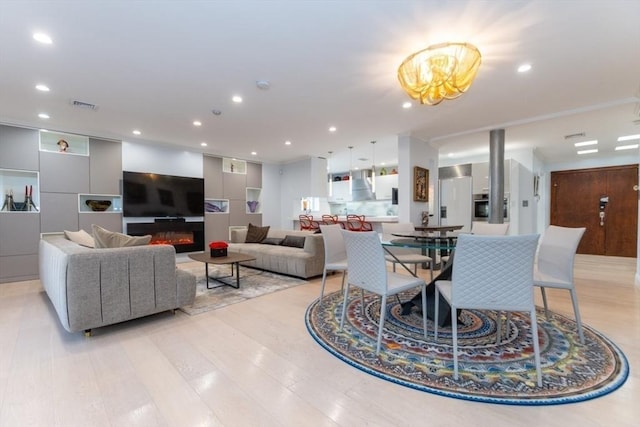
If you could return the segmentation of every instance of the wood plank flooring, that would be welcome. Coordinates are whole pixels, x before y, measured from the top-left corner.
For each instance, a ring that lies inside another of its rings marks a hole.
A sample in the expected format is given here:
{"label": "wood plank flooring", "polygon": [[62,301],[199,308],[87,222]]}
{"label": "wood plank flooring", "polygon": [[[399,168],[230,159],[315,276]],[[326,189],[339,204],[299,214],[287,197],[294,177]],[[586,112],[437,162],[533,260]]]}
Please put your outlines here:
{"label": "wood plank flooring", "polygon": [[[576,263],[576,278],[583,321],[612,339],[628,357],[632,373],[622,388],[606,396],[578,404],[538,407],[483,404],[442,397],[401,387],[374,377],[342,363],[319,346],[308,334],[303,320],[306,307],[319,296],[320,278],[307,284],[192,317],[178,311],[176,315],[165,313],[96,330],[91,338],[65,332],[38,281],[0,284],[0,427],[25,426],[182,426],[563,426],[637,426],[640,419],[640,288],[634,285],[636,259],[578,255]],[[572,314],[569,292],[548,290],[551,310]],[[341,276],[331,276],[328,291],[338,290]]]}

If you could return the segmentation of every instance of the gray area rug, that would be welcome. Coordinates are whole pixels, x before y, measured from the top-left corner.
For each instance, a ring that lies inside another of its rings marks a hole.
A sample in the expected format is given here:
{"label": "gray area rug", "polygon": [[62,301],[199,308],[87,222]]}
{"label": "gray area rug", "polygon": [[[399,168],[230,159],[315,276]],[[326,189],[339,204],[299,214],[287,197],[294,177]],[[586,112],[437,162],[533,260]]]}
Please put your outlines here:
{"label": "gray area rug", "polygon": [[[197,285],[194,305],[179,308],[189,315],[196,315],[267,294],[275,292],[308,282],[305,280],[242,266],[240,268],[240,288],[236,289],[229,286],[222,286],[211,289],[206,289],[205,270],[205,263],[195,262],[181,264],[177,267],[188,271],[196,276]],[[232,268],[228,265],[217,266],[209,264],[209,277],[221,277],[229,275]],[[226,283],[235,283],[235,277],[223,279]],[[222,284],[216,281],[210,280],[209,286],[217,286]]]}

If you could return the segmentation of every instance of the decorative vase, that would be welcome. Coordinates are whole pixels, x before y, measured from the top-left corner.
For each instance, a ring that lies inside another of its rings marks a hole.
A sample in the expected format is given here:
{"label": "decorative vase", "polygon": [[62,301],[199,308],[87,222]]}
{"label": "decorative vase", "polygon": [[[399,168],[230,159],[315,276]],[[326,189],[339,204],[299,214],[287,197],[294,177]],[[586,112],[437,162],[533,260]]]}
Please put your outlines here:
{"label": "decorative vase", "polygon": [[255,213],[259,203],[258,201],[247,201],[247,203],[249,210],[251,213]]}

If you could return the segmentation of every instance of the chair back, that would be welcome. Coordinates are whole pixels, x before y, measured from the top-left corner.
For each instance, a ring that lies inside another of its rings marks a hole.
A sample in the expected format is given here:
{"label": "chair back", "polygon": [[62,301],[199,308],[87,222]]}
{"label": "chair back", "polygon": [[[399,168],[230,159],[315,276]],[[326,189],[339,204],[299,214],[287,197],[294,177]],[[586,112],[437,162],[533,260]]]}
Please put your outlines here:
{"label": "chair back", "polygon": [[320,227],[324,243],[325,265],[343,261],[347,259],[346,247],[345,246],[343,236],[341,232],[342,228],[339,224],[327,225],[321,224]]}
{"label": "chair back", "polygon": [[509,228],[509,223],[497,224],[492,224],[487,222],[479,221],[473,221],[472,224],[471,233],[477,235],[507,235]]}
{"label": "chair back", "polygon": [[320,227],[318,222],[313,220],[313,216],[311,215],[299,215],[300,229],[303,230],[316,230]]}
{"label": "chair back", "polygon": [[322,223],[327,225],[334,224],[338,224],[338,217],[337,215],[333,215],[323,214],[322,217]]}
{"label": "chair back", "polygon": [[488,310],[506,310],[519,311],[530,310],[533,305],[533,266],[539,235],[505,236],[482,236],[463,234],[458,237],[452,274],[452,304],[457,307],[474,308]]}
{"label": "chair back", "polygon": [[[411,223],[382,223],[382,241],[388,241],[399,238],[391,234],[395,233],[410,232],[415,232],[415,226]],[[397,255],[401,254],[420,253],[420,249],[413,249],[394,247],[387,247],[387,250]]]}
{"label": "chair back", "polygon": [[346,228],[351,231],[373,231],[372,223],[365,221],[365,215],[348,214],[346,218]]}
{"label": "chair back", "polygon": [[576,251],[582,237],[586,228],[570,228],[550,225],[546,230],[541,239],[538,251],[538,258],[537,267],[539,272],[562,282],[573,283],[574,264]]}
{"label": "chair back", "polygon": [[345,230],[340,230],[343,236],[347,254],[347,262],[348,266],[347,273],[348,282],[363,289],[380,294],[385,294],[387,287],[387,275],[386,262],[384,256],[384,250],[377,232],[356,232]]}

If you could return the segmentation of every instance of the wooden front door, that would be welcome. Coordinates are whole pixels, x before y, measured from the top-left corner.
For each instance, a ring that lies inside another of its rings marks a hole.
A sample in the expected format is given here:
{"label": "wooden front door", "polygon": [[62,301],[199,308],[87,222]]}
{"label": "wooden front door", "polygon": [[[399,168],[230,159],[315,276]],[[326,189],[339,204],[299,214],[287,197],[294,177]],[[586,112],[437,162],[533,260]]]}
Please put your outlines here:
{"label": "wooden front door", "polygon": [[551,201],[550,224],[568,227],[587,227],[578,249],[578,253],[615,256],[637,257],[638,191],[633,187],[638,185],[638,165],[551,172]]}

